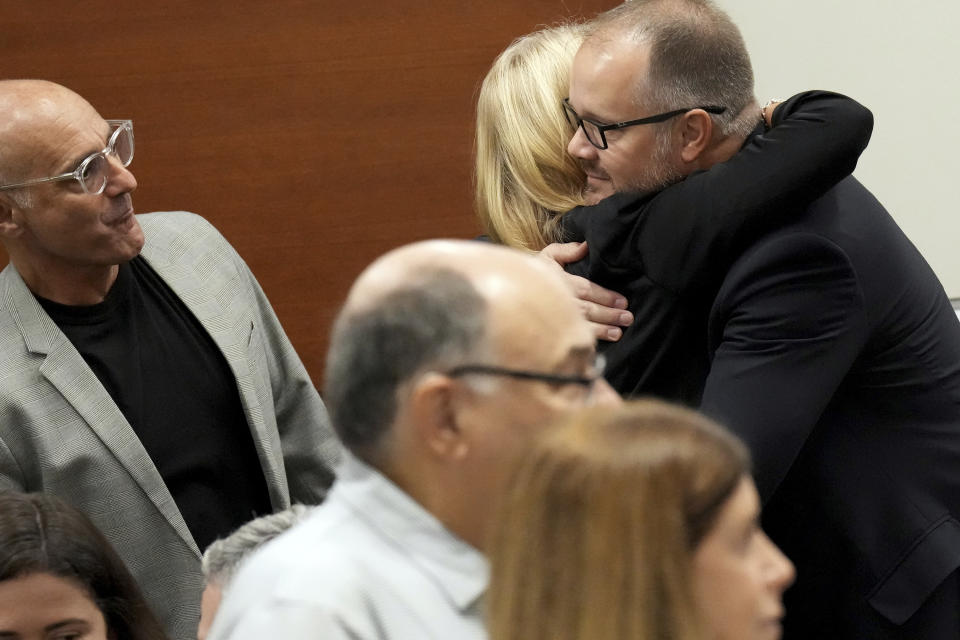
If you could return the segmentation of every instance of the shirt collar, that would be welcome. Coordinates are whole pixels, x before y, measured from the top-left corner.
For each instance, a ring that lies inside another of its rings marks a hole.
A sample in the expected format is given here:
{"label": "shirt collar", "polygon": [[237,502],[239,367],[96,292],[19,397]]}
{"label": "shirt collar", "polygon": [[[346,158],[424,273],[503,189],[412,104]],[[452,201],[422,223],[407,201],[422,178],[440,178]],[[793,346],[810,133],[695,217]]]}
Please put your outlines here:
{"label": "shirt collar", "polygon": [[380,472],[345,451],[337,468],[336,479],[330,498],[335,495],[349,506],[356,516],[364,521],[390,544],[399,549],[444,591],[458,610],[463,612],[478,605],[488,583],[489,569],[486,558],[476,549],[451,532],[434,516]]}

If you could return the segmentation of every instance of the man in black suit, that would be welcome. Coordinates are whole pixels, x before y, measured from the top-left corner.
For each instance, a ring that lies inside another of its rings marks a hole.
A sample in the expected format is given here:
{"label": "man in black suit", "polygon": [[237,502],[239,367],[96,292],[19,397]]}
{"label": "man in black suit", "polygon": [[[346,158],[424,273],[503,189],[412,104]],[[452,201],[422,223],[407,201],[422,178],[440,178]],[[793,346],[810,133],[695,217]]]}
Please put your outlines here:
{"label": "man in black suit", "polygon": [[[705,343],[711,367],[703,383],[702,407],[746,440],[754,453],[756,480],[765,502],[763,526],[798,567],[798,580],[786,597],[785,638],[959,638],[960,629],[960,327],[940,283],[922,257],[870,193],[851,176],[823,195],[796,222],[765,234],[746,248],[727,274],[703,325],[705,335],[690,335],[690,341]],[[567,108],[581,121],[568,149],[588,174],[588,199],[595,203],[618,191],[650,193],[728,160],[763,126],[754,96],[752,70],[738,29],[708,0],[633,0],[599,17],[574,61]],[[759,171],[752,179],[761,191],[770,178]],[[725,106],[721,115],[692,106]]]}

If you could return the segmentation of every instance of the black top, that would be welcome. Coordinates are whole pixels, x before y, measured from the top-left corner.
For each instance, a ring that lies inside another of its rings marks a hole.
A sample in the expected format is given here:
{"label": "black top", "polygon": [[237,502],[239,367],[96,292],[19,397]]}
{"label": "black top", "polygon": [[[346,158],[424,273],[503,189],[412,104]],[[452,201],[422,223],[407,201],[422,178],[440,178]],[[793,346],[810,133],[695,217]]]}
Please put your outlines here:
{"label": "black top", "polygon": [[568,271],[625,295],[635,319],[619,342],[599,344],[607,357],[607,380],[623,395],[651,394],[697,406],[708,370],[707,322],[710,306],[728,268],[754,238],[795,218],[814,200],[851,173],[872,132],[872,114],[853,100],[831,92],[813,91],[796,95],[776,109],[772,128],[765,132],[762,125],[734,157],[705,171],[694,172],[684,180],[653,194],[617,194],[592,207],[579,207],[567,213],[562,222],[567,241],[588,241],[588,257],[566,267]]}
{"label": "black top", "polygon": [[140,256],[119,268],[117,279],[103,302],[89,306],[69,306],[38,298],[41,305],[74,345],[116,403],[146,449],[174,499],[200,550],[255,516],[271,512],[267,486],[231,370],[215,343],[188,309]]}

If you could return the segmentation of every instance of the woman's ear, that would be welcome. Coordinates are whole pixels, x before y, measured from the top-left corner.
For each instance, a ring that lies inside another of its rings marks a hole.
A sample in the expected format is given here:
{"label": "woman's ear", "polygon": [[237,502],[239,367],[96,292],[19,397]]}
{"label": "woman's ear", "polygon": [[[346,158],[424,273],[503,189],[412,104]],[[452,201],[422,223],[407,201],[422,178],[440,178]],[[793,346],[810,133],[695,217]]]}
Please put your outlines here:
{"label": "woman's ear", "polygon": [[709,146],[713,136],[713,121],[709,113],[701,109],[694,109],[682,115],[680,130],[681,141],[680,156],[684,163],[696,163]]}

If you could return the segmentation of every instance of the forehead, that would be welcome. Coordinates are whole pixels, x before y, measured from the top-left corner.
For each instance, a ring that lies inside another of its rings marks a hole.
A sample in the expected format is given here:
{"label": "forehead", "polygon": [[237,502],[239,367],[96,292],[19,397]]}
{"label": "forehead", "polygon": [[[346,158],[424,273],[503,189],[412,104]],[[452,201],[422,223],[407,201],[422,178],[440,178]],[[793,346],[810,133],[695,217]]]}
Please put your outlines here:
{"label": "forehead", "polygon": [[751,477],[745,476],[740,479],[739,484],[723,506],[714,527],[717,532],[735,531],[752,522],[757,518],[760,509],[758,493]]}
{"label": "forehead", "polygon": [[47,614],[80,617],[102,617],[99,610],[85,590],[76,581],[45,573],[32,573],[0,582],[0,630],[17,625],[18,621],[28,620],[32,623],[36,622],[36,616]]}
{"label": "forehead", "polygon": [[493,299],[489,310],[490,333],[494,347],[514,366],[541,368],[558,365],[571,354],[580,354],[593,351],[595,340],[593,333],[571,293],[561,285],[557,286],[550,282],[541,282],[522,287]]}
{"label": "forehead", "polygon": [[74,100],[66,99],[49,108],[43,109],[34,117],[23,121],[15,135],[22,150],[21,157],[34,158],[36,163],[44,166],[57,167],[74,164],[87,155],[103,148],[109,132],[109,125],[89,104],[78,97]]}
{"label": "forehead", "polygon": [[612,121],[622,120],[635,117],[635,96],[646,75],[649,61],[648,49],[646,45],[632,41],[623,35],[607,39],[587,41],[576,54],[571,71],[569,96],[571,103],[583,116]]}

